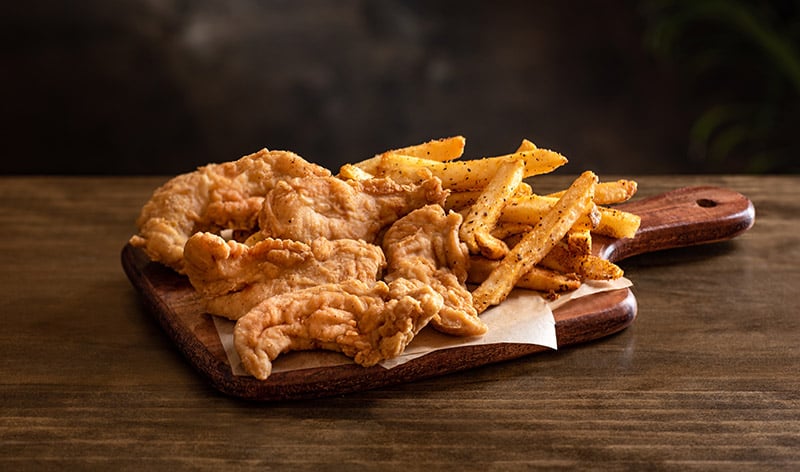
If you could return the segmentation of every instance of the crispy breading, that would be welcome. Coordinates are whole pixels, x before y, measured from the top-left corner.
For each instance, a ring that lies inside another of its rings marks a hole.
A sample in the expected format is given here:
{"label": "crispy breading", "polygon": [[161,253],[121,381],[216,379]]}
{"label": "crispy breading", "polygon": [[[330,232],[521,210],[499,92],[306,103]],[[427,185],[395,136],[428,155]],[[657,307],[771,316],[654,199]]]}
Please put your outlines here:
{"label": "crispy breading", "polygon": [[266,196],[259,218],[261,232],[258,236],[308,241],[321,237],[332,239],[359,239],[369,242],[374,242],[382,230],[404,215],[415,209],[431,203],[443,203],[448,193],[442,189],[440,180],[433,178],[427,179],[418,184],[401,185],[388,178],[378,178],[361,181],[350,180],[346,181],[333,177],[287,179],[279,183]]}
{"label": "crispy breading", "polygon": [[273,360],[282,353],[298,350],[323,349],[342,352],[362,366],[370,366],[400,354],[418,331],[439,311],[443,303],[441,295],[422,282],[398,278],[395,282],[367,284],[353,280],[335,284],[327,284],[282,294],[266,299],[237,321],[234,330],[234,344],[245,369],[258,379],[266,379],[271,373]]}
{"label": "crispy breading", "polygon": [[470,259],[467,247],[459,238],[459,230],[462,220],[461,215],[453,212],[447,213],[438,205],[429,205],[412,212],[400,219],[389,228],[384,236],[382,246],[386,255],[389,271],[385,277],[387,281],[403,278],[418,280],[434,288],[444,299],[444,305],[431,322],[431,326],[444,333],[461,336],[474,336],[484,334],[487,329],[486,325],[481,321],[473,305],[472,296],[465,283]]}
{"label": "crispy breading", "polygon": [[250,246],[234,241],[227,241],[214,234],[204,232],[193,235],[187,242],[184,252],[186,273],[201,299],[207,312],[234,320],[241,317],[266,298],[286,292],[322,284],[354,279],[373,284],[380,276],[385,264],[384,254],[379,246],[353,239],[330,240],[319,238],[307,244],[299,241],[266,239]]}
{"label": "crispy breading", "polygon": [[268,151],[264,149],[235,161],[203,166],[192,172],[176,176],[154,191],[151,198],[143,207],[137,221],[139,232],[129,240],[131,245],[142,248],[153,261],[160,262],[183,274],[183,248],[189,237],[197,231],[214,231],[222,228],[253,231],[264,195],[279,182],[292,177],[321,177],[330,175],[330,171],[320,166],[310,163],[293,153],[285,151]]}
{"label": "crispy breading", "polygon": [[325,349],[343,352],[361,365],[369,365],[398,355],[418,331],[430,322],[439,331],[462,336],[485,334],[487,327],[478,317],[465,283],[469,261],[468,248],[457,239],[461,216],[455,213],[446,214],[439,205],[427,205],[399,219],[387,230],[383,240],[383,249],[386,255],[387,269],[382,281],[375,280],[372,284],[362,280],[342,279],[337,283],[286,292],[263,301],[238,320],[234,332],[234,342],[247,371],[258,378],[266,378],[271,370],[271,362],[281,353],[293,350]]}

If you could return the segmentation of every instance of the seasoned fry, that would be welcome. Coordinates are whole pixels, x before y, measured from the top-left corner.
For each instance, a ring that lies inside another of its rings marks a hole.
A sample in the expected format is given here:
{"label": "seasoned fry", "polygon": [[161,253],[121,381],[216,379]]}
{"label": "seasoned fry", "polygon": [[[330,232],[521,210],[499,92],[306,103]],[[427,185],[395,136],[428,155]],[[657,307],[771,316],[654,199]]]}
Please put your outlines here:
{"label": "seasoned fry", "polygon": [[[511,199],[502,210],[499,220],[502,223],[509,223],[535,225],[551,210],[558,200],[554,198],[540,196],[535,194],[524,197]],[[590,210],[586,215],[582,215],[576,222],[576,229],[592,229],[596,228],[600,221],[600,214],[596,205],[592,204]]]}
{"label": "seasoned fry", "polygon": [[587,229],[570,229],[564,239],[565,242],[570,251],[577,254],[590,254],[592,249],[591,231]]}
{"label": "seasoned fry", "polygon": [[553,151],[537,149],[534,150],[494,157],[473,160],[446,162],[440,162],[407,156],[388,154],[382,155],[375,175],[388,176],[400,182],[414,182],[419,179],[418,174],[421,169],[426,169],[441,180],[444,188],[454,191],[481,190],[488,184],[501,164],[508,161],[522,159],[525,163],[524,178],[549,172],[568,162],[565,157]]}
{"label": "seasoned fry", "polygon": [[445,210],[461,211],[459,210],[467,209],[476,202],[478,197],[481,194],[477,191],[470,191],[466,192],[450,192],[447,198],[445,205]]}
{"label": "seasoned fry", "polygon": [[526,233],[532,230],[532,225],[521,223],[498,222],[493,229],[491,234],[496,238],[504,240],[513,236]]}
{"label": "seasoned fry", "polygon": [[[612,182],[602,182],[597,185],[594,200],[597,205],[607,205],[624,202],[628,200],[636,193],[638,186],[637,182],[623,179]],[[563,195],[564,191],[561,191],[547,195],[548,197],[559,198]]]}
{"label": "seasoned fry", "polygon": [[[459,211],[472,205],[474,205],[481,193],[481,191],[478,190],[474,191],[456,191],[449,194],[444,207],[449,210]],[[513,195],[513,198],[522,198],[533,194],[532,186],[524,181],[519,183]]]}
{"label": "seasoned fry", "polygon": [[533,194],[533,190],[530,184],[527,183],[523,181],[518,186],[516,191],[514,195],[517,197],[521,197],[528,196]]}
{"label": "seasoned fry", "polygon": [[537,149],[537,147],[534,143],[527,139],[523,139],[516,151],[517,152],[533,151],[533,150]]}
{"label": "seasoned fry", "polygon": [[362,168],[357,166],[353,164],[344,164],[340,169],[338,176],[339,178],[346,179],[361,181],[367,180],[375,177],[374,176]]}
{"label": "seasoned fry", "polygon": [[[560,293],[577,289],[581,285],[581,280],[576,274],[570,273],[563,273],[542,267],[534,266],[519,279],[515,286],[519,288],[544,292]],[[500,264],[500,261],[487,259],[481,256],[472,256],[468,278],[468,282],[476,284],[482,283],[489,275],[495,267]]]}
{"label": "seasoned fry", "polygon": [[422,158],[440,162],[448,161],[460,158],[463,154],[467,140],[462,136],[455,136],[453,137],[439,139],[420,144],[392,150],[388,151],[382,154],[391,154],[408,156]]}
{"label": "seasoned fry", "polygon": [[492,236],[491,232],[497,221],[504,204],[515,192],[522,180],[525,163],[521,160],[510,160],[503,163],[470,209],[459,231],[460,238],[465,243],[472,254],[481,253],[491,259],[498,259],[504,256],[508,249],[503,241]]}
{"label": "seasoned fry", "polygon": [[351,164],[346,164],[340,168],[339,174],[347,178],[351,178],[355,180],[363,180],[358,177],[365,176],[370,176],[368,178],[375,176],[378,170],[381,159],[381,155],[376,155],[376,156]]}
{"label": "seasoned fry", "polygon": [[473,299],[476,309],[480,313],[490,306],[498,304],[506,298],[522,276],[541,260],[564,236],[580,217],[588,213],[593,204],[594,188],[598,179],[592,171],[586,171],[577,178],[553,207],[541,220],[502,260],[486,279],[473,293]]}
{"label": "seasoned fry", "polygon": [[[347,164],[340,169],[340,175],[356,180],[364,180],[358,177],[365,175],[375,176],[382,157],[389,154],[421,158],[439,162],[443,162],[457,159],[461,157],[465,148],[466,140],[463,136],[453,136],[455,137],[444,138],[402,148],[386,151],[368,159],[352,164]],[[355,167],[364,172],[362,173],[349,168],[344,168],[350,166]]]}
{"label": "seasoned fry", "polygon": [[579,254],[571,251],[565,243],[559,243],[552,248],[544,258],[540,261],[540,265],[558,272],[565,273],[576,273],[581,279],[598,280],[611,280],[619,278],[623,275],[623,270],[613,263],[590,254]]}
{"label": "seasoned fry", "polygon": [[590,254],[583,257],[581,261],[581,268],[579,273],[584,279],[595,280],[612,280],[620,278],[624,275],[623,270],[615,264],[609,261]]}
{"label": "seasoned fry", "polygon": [[508,253],[508,247],[502,239],[496,238],[490,234],[492,232],[481,231],[475,232],[475,240],[479,253],[490,259],[496,260],[501,259],[504,255]]}
{"label": "seasoned fry", "polygon": [[617,209],[604,207],[598,207],[600,214],[600,219],[598,224],[594,231],[595,233],[615,238],[629,238],[635,235],[641,223],[641,218],[637,215]]}
{"label": "seasoned fry", "polygon": [[[628,238],[634,236],[640,225],[640,217],[634,214],[617,209],[594,205],[594,210],[586,217],[578,221],[579,228],[590,229],[595,233],[615,238]],[[556,198],[543,196],[534,194],[527,197],[517,198],[512,198],[504,208],[499,219],[500,222],[507,222],[531,224],[536,224],[551,207],[557,202]]]}

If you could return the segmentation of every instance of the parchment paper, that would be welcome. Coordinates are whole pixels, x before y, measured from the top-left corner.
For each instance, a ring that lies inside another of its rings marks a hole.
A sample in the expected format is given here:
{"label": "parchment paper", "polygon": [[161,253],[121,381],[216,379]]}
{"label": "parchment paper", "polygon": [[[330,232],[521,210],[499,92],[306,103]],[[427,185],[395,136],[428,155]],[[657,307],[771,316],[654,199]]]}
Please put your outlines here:
{"label": "parchment paper", "polygon": [[[556,349],[557,343],[553,310],[572,300],[600,292],[624,288],[632,285],[628,279],[621,278],[613,281],[588,281],[576,290],[562,295],[554,301],[548,301],[534,291],[516,290],[501,304],[485,311],[480,317],[488,325],[488,332],[481,337],[463,338],[445,335],[426,327],[417,334],[401,356],[380,363],[385,368],[390,369],[433,351],[469,345],[494,344],[502,343],[533,344]],[[322,351],[293,352],[282,355],[273,362],[272,373],[308,368],[332,366],[352,363],[351,359],[339,353]],[[250,375],[243,369],[238,355],[233,345],[233,332],[234,322],[217,316],[213,319],[230,364],[235,375]]]}

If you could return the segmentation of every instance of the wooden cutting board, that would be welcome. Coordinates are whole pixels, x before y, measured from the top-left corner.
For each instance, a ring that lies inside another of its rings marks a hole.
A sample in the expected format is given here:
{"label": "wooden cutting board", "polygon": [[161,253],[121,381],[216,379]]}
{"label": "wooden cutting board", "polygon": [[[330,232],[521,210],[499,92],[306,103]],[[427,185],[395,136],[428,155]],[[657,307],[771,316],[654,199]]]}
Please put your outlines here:
{"label": "wooden cutting board", "polygon": [[[125,245],[121,255],[122,265],[129,279],[141,295],[148,309],[187,359],[216,388],[227,395],[256,400],[275,400],[313,398],[363,390],[441,375],[549,350],[542,346],[510,343],[460,347],[436,351],[391,369],[375,366],[367,368],[352,364],[273,373],[266,381],[233,374],[211,316],[205,313],[188,279],[159,264],[151,262],[140,249]],[[745,196],[727,189],[711,187],[687,187],[649,198],[627,202],[616,207],[641,216],[641,227],[634,238],[617,240],[594,236],[593,251],[602,257],[615,261],[646,252],[726,240],[741,234],[753,225],[755,214],[753,205]],[[636,299],[629,288],[595,294],[574,300],[554,310],[558,348],[595,340],[621,331],[632,323],[637,313]]]}

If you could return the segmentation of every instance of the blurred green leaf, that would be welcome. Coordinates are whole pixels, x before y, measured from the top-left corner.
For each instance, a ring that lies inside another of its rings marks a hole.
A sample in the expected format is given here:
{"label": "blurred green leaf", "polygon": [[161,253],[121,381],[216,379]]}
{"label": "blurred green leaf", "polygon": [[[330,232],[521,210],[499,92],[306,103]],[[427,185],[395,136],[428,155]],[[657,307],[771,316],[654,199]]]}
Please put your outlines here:
{"label": "blurred green leaf", "polygon": [[709,171],[736,169],[749,172],[799,172],[800,146],[793,135],[800,120],[800,4],[797,0],[750,2],[738,0],[651,0],[642,2],[642,10],[649,20],[643,43],[654,55],[672,63],[692,85],[699,101],[708,105],[699,112],[688,136],[691,154],[706,164]]}

